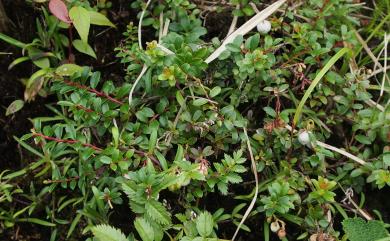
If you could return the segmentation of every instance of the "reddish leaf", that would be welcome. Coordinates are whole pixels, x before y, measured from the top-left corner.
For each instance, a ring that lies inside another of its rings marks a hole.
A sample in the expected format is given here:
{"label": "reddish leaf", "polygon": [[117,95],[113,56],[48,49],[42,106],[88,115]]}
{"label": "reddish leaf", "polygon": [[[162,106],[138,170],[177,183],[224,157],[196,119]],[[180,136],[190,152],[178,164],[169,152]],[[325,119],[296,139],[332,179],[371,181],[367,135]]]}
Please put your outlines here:
{"label": "reddish leaf", "polygon": [[68,10],[67,7],[63,1],[61,0],[50,0],[49,5],[50,12],[60,20],[66,23],[71,23],[71,19],[70,21]]}

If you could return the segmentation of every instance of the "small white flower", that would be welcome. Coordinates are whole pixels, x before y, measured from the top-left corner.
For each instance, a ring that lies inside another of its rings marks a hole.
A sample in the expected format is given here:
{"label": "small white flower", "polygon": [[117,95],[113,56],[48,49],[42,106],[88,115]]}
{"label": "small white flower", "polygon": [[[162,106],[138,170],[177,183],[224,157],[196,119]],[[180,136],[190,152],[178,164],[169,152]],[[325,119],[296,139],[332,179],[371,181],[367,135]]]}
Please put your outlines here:
{"label": "small white flower", "polygon": [[262,34],[267,34],[271,29],[271,23],[267,20],[265,20],[261,22],[257,25],[257,30]]}
{"label": "small white flower", "polygon": [[298,140],[301,144],[306,146],[311,147],[310,134],[310,132],[305,130],[303,131],[301,131],[298,136]]}

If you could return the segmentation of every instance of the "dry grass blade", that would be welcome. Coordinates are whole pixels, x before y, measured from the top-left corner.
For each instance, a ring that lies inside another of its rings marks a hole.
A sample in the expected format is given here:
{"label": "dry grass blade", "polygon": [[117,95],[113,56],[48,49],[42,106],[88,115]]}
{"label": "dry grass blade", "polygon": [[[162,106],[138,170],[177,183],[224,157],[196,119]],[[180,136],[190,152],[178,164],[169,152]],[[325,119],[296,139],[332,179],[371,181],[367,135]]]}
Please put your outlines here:
{"label": "dry grass blade", "polygon": [[258,25],[259,23],[263,21],[272,14],[286,2],[288,0],[279,0],[274,3],[262,11],[257,14],[249,20],[239,28],[228,36],[219,48],[216,49],[204,62],[209,63],[218,58],[221,53],[226,49],[226,45],[232,42],[237,36],[246,34]]}
{"label": "dry grass blade", "polygon": [[145,7],[142,12],[140,18],[138,28],[138,36],[139,48],[142,49],[143,49],[142,44],[142,23],[146,10],[148,7],[151,1],[152,0],[148,0]]}
{"label": "dry grass blade", "polygon": [[248,217],[254,206],[257,199],[259,187],[259,183],[256,165],[253,154],[252,149],[247,131],[245,127],[244,128],[244,133],[246,137],[247,146],[250,154],[251,162],[254,175],[255,179],[255,185],[256,183],[255,189],[255,193],[249,206],[241,220],[233,236],[232,241],[234,241],[242,225],[245,221],[247,217]]}
{"label": "dry grass blade", "polygon": [[[378,66],[384,70],[384,78],[385,80],[385,77],[390,84],[390,80],[389,78],[386,74],[386,67],[383,67],[379,61],[378,61],[377,57],[373,54],[371,50],[358,32],[355,31],[355,35],[362,46],[374,63],[376,67],[377,66]],[[380,96],[382,96],[384,87],[384,81],[382,84],[383,88],[381,88],[381,92]],[[387,46],[386,40],[387,40],[385,37],[385,47],[387,47],[386,44]],[[385,62],[386,64],[388,63],[386,62]],[[387,53],[386,54],[387,56]]]}
{"label": "dry grass blade", "polygon": [[129,106],[131,106],[133,93],[138,83],[146,72],[148,68],[149,67],[145,64],[144,64],[142,69],[139,75],[133,85],[129,93],[128,102],[129,100]]}
{"label": "dry grass blade", "polygon": [[385,80],[387,75],[386,71],[387,65],[387,49],[389,38],[388,34],[386,33],[385,32],[384,41],[384,58],[383,75],[382,83],[381,85],[380,96],[382,96],[384,91],[385,84]]}

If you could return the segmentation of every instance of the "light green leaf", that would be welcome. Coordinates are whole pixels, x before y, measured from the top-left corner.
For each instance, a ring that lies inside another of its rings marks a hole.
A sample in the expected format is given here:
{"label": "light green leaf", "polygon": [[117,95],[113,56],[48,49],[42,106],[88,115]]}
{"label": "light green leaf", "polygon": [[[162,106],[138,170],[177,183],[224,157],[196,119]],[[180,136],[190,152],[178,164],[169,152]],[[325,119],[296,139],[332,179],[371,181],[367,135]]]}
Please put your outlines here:
{"label": "light green leaf", "polygon": [[57,75],[64,76],[70,76],[77,72],[80,72],[84,69],[80,66],[75,64],[63,64],[57,68],[55,72]]}
{"label": "light green leaf", "polygon": [[143,218],[138,217],[134,222],[134,225],[139,235],[143,241],[153,241],[154,239],[154,231],[150,224]]}
{"label": "light green leaf", "polygon": [[146,203],[145,208],[146,208],[146,212],[149,218],[162,225],[169,225],[171,222],[170,214],[166,209],[160,202],[154,200],[150,200]]}
{"label": "light green leaf", "polygon": [[212,98],[218,95],[221,91],[221,87],[218,86],[214,87],[214,88],[210,90],[210,97]]}
{"label": "light green leaf", "polygon": [[201,213],[198,217],[196,221],[196,227],[199,234],[204,238],[209,236],[213,231],[214,221],[212,216],[208,211]]}
{"label": "light green leaf", "polygon": [[6,116],[13,114],[20,110],[24,105],[24,101],[22,100],[16,100],[12,102],[8,107],[6,111]]}
{"label": "light green leaf", "polygon": [[100,241],[128,241],[126,237],[120,230],[105,224],[101,224],[93,227],[91,229],[96,239]]}
{"label": "light green leaf", "polygon": [[30,58],[25,56],[24,57],[20,57],[16,59],[9,65],[8,70],[12,69],[13,67],[23,62],[30,60]]}
{"label": "light green leaf", "polygon": [[77,39],[73,41],[73,45],[76,49],[77,50],[82,53],[86,54],[96,59],[97,58],[95,53],[91,46],[86,42],[83,41],[79,39]]}
{"label": "light green leaf", "polygon": [[208,101],[208,100],[204,98],[200,98],[193,101],[193,103],[194,106],[201,106],[207,103]]}
{"label": "light green leaf", "polygon": [[91,22],[89,13],[85,8],[78,6],[76,6],[71,8],[69,12],[69,16],[72,21],[72,22],[80,36],[82,41],[87,42],[88,42],[88,36]]}
{"label": "light green leaf", "polygon": [[89,11],[90,19],[90,23],[96,25],[103,26],[107,26],[114,27],[115,29],[115,25],[104,15],[98,12],[94,11]]}

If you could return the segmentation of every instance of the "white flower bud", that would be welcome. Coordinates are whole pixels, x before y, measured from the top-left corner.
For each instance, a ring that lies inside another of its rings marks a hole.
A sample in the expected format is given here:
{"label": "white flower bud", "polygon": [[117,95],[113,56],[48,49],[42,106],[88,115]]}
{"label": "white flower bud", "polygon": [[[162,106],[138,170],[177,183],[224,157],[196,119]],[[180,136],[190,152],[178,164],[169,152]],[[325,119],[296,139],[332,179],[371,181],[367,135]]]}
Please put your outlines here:
{"label": "white flower bud", "polygon": [[310,134],[310,132],[305,130],[303,131],[301,131],[298,136],[298,140],[301,144],[306,146],[311,147]]}
{"label": "white flower bud", "polygon": [[259,33],[263,34],[267,34],[271,29],[271,23],[267,20],[265,20],[261,22],[257,25],[257,31],[258,29]]}

